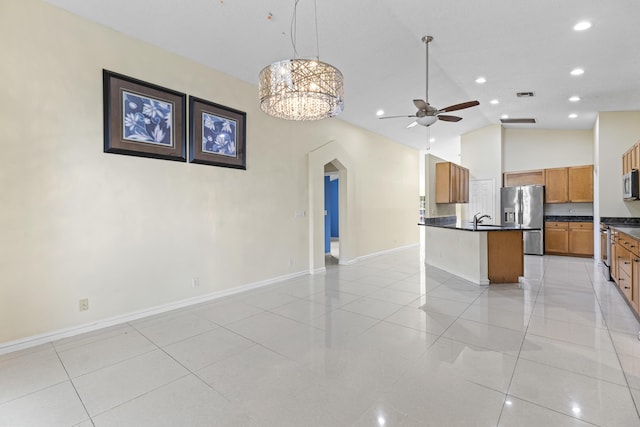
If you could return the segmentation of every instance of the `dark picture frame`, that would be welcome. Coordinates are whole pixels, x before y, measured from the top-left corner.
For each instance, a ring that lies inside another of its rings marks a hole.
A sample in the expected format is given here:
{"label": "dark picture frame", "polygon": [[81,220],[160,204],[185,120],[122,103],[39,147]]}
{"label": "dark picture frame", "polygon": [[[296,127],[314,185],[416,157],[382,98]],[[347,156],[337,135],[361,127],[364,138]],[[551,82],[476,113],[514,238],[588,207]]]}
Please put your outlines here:
{"label": "dark picture frame", "polygon": [[104,132],[104,152],[177,161],[186,162],[186,94],[106,70],[103,70]]}
{"label": "dark picture frame", "polygon": [[238,110],[234,109],[189,95],[189,110],[190,114],[189,131],[189,162],[194,163],[225,167],[246,170],[246,113]]}

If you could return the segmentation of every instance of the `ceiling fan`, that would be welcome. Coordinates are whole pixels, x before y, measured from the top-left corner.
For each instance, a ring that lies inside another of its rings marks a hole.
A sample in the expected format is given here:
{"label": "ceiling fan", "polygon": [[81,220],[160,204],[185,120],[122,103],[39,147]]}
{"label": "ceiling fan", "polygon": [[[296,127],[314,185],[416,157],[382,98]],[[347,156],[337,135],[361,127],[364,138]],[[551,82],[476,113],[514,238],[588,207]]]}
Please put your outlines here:
{"label": "ceiling fan", "polygon": [[429,77],[429,43],[433,40],[433,36],[424,36],[421,40],[426,44],[426,95],[425,100],[418,99],[414,99],[413,102],[418,109],[416,113],[411,115],[386,116],[380,117],[380,119],[399,118],[407,117],[412,118],[416,118],[416,120],[409,124],[407,128],[413,127],[418,124],[427,127],[439,120],[451,122],[459,122],[463,117],[440,114],[464,109],[479,105],[479,101],[470,101],[449,106],[443,109],[439,109],[429,104],[428,99]]}

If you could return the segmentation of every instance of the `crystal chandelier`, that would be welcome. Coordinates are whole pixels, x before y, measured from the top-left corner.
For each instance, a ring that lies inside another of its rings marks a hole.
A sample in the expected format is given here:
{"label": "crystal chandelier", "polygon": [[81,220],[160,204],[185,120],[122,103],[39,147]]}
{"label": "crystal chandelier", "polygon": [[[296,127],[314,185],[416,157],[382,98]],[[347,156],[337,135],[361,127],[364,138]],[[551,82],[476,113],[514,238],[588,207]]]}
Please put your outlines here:
{"label": "crystal chandelier", "polygon": [[[275,62],[264,68],[259,75],[259,96],[261,109],[266,113],[277,118],[300,121],[307,120],[317,120],[336,116],[342,112],[344,95],[342,74],[338,69],[327,63],[319,61],[319,52],[316,59],[298,59],[295,43],[296,12],[298,1],[296,0],[292,22],[292,43],[294,50],[294,59]],[[316,15],[316,44],[317,40],[317,13]]]}

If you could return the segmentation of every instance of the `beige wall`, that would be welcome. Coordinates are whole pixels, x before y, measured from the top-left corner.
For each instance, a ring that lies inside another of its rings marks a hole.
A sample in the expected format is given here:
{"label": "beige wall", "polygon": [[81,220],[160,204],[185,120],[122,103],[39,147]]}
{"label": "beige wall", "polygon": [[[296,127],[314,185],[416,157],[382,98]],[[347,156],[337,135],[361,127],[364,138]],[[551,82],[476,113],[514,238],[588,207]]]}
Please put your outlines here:
{"label": "beige wall", "polygon": [[[0,225],[0,343],[111,318],[259,282],[307,272],[322,266],[322,254],[313,253],[322,221],[312,220],[319,198],[311,177],[323,175],[324,160],[337,158],[348,166],[350,222],[344,232],[351,244],[345,254],[348,259],[418,243],[417,217],[419,156],[416,151],[336,119],[313,123],[292,123],[268,117],[259,110],[256,87],[35,0],[0,3],[0,38],[4,50],[0,78],[4,96],[0,108],[3,154],[0,158]],[[247,112],[247,171],[102,153],[102,68],[108,69]],[[78,312],[78,299],[89,298],[90,311]],[[306,215],[296,219],[294,211],[306,211]],[[193,278],[199,278],[199,288],[192,287]],[[325,154],[319,157],[311,153],[320,150]]]}
{"label": "beige wall", "polygon": [[[495,201],[494,212],[499,214],[500,210],[500,189],[502,182],[502,169],[503,147],[502,143],[503,137],[503,128],[499,125],[491,125],[484,128],[462,135],[461,140],[461,164],[470,170],[470,180],[478,180],[493,179],[495,184]],[[468,206],[462,204],[461,214],[463,218],[468,218],[469,214],[466,210]]]}
{"label": "beige wall", "polygon": [[556,130],[534,129],[504,129],[503,148],[503,168],[504,172],[571,166],[594,164],[593,130]]}
{"label": "beige wall", "polygon": [[596,171],[596,190],[599,195],[599,203],[598,210],[599,216],[610,217],[640,217],[640,201],[626,202],[622,200],[622,185],[621,181],[622,171],[622,154],[640,139],[640,112],[599,112],[596,128],[595,143],[595,150],[597,154]]}

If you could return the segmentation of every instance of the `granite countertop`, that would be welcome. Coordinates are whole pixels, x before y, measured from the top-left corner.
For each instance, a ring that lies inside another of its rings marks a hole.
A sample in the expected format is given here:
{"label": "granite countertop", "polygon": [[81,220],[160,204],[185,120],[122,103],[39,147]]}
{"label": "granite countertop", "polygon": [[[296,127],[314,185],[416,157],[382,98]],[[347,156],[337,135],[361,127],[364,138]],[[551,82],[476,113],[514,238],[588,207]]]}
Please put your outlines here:
{"label": "granite countertop", "polygon": [[614,227],[640,227],[640,218],[634,217],[601,217],[600,220],[601,224],[603,224]]}
{"label": "granite countertop", "polygon": [[593,222],[593,216],[573,216],[551,215],[545,215],[545,221],[560,222]]}
{"label": "granite countertop", "polygon": [[430,227],[445,228],[465,231],[478,232],[485,232],[492,231],[490,232],[511,231],[538,231],[542,228],[529,227],[513,226],[508,226],[485,224],[479,224],[477,229],[474,228],[472,223],[468,223],[454,222],[455,223],[439,224],[432,224],[418,223],[418,225]]}

